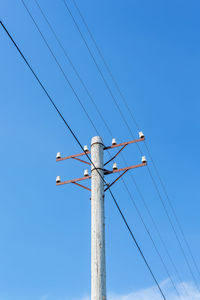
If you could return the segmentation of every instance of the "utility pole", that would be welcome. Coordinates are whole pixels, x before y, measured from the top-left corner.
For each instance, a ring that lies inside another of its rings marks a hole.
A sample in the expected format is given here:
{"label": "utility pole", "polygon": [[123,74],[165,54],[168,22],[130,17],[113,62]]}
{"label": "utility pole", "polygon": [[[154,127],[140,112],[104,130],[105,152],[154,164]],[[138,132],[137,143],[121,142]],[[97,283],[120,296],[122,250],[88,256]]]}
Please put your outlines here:
{"label": "utility pole", "polygon": [[103,149],[103,143],[100,137],[97,136],[92,138],[91,145],[91,159],[93,164],[95,164],[91,166],[91,300],[106,300],[106,276],[105,253],[105,228],[104,205],[104,178]]}
{"label": "utility pole", "polygon": [[[113,164],[113,169],[112,171],[105,169],[105,166],[115,159],[126,146],[133,143],[144,141],[145,138],[142,132],[139,132],[139,139],[123,143],[117,144],[115,139],[112,140],[112,145],[107,147],[104,146],[102,139],[98,136],[93,137],[91,141],[91,151],[89,151],[88,147],[84,145],[84,152],[62,158],[60,152],[57,152],[56,161],[61,161],[69,159],[74,159],[91,166],[91,176],[87,170],[84,171],[84,177],[83,177],[62,182],[60,176],[57,176],[56,181],[56,186],[72,183],[87,190],[91,191],[91,300],[106,300],[106,270],[105,247],[105,224],[104,201],[104,193],[124,175],[129,170],[144,166],[147,164],[145,156],[142,156],[142,161],[140,164],[118,169],[116,163]],[[119,151],[108,161],[104,164],[104,150],[111,149],[121,147]],[[111,184],[105,184],[104,175],[115,174],[113,173],[124,172],[116,178]],[[80,182],[91,178],[91,188],[80,184]],[[80,158],[80,157],[91,154],[91,163]]]}

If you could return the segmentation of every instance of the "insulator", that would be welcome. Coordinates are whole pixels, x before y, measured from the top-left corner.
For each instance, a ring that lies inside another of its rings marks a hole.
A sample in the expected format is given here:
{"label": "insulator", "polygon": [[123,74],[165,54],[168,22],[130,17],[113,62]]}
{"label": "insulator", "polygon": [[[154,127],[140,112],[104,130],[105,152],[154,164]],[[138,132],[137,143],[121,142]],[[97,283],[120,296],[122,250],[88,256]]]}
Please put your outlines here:
{"label": "insulator", "polygon": [[56,183],[60,183],[61,182],[61,178],[62,177],[58,176],[56,178]]}
{"label": "insulator", "polygon": [[117,164],[118,163],[113,163],[113,170],[117,170],[118,169]]}
{"label": "insulator", "polygon": [[84,171],[84,177],[85,177],[89,176],[89,173],[87,169],[85,170]]}
{"label": "insulator", "polygon": [[141,158],[142,163],[147,163],[146,157],[144,156],[142,156],[142,160]]}
{"label": "insulator", "polygon": [[140,131],[139,134],[139,138],[144,138],[145,137],[142,131]]}
{"label": "insulator", "polygon": [[116,145],[117,143],[115,138],[113,138],[112,141],[112,145]]}
{"label": "insulator", "polygon": [[85,152],[89,151],[87,144],[86,146],[85,144],[84,149]]}
{"label": "insulator", "polygon": [[61,157],[61,153],[59,152],[57,152],[56,159],[60,159]]}

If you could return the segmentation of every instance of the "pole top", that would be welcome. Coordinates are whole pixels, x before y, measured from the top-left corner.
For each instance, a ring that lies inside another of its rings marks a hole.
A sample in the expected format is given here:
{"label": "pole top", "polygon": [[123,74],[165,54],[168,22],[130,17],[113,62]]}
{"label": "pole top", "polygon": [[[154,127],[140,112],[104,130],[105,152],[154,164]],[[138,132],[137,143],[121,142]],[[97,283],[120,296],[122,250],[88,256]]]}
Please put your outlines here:
{"label": "pole top", "polygon": [[91,140],[91,146],[94,144],[98,144],[96,143],[101,144],[103,145],[103,142],[101,137],[99,136],[94,136]]}

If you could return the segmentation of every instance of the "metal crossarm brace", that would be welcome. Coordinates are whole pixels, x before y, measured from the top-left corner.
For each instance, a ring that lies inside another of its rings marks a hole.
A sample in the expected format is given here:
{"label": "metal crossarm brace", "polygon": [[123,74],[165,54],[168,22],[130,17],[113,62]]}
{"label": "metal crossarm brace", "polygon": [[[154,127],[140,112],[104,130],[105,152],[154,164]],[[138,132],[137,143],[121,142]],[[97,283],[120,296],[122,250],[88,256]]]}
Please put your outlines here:
{"label": "metal crossarm brace", "polygon": [[110,184],[108,186],[104,191],[106,191],[114,184],[127,172],[130,170],[126,170],[119,176],[118,176],[116,180],[115,180]]}
{"label": "metal crossarm brace", "polygon": [[106,165],[118,156],[121,151],[129,144],[127,142],[113,157],[103,165],[105,166]]}
{"label": "metal crossarm brace", "polygon": [[86,164],[91,165],[89,162],[82,160],[76,157],[73,157],[73,159],[80,161]]}
{"label": "metal crossarm brace", "polygon": [[74,184],[85,189],[89,191],[91,191],[91,189],[87,187],[76,182],[73,182],[73,184]]}

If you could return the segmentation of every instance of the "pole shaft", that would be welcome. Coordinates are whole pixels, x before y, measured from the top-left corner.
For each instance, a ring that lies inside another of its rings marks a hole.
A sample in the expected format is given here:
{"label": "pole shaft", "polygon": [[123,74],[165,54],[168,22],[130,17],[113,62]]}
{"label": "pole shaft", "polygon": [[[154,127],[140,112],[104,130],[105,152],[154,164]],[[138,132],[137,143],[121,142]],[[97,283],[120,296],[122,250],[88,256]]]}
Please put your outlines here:
{"label": "pole shaft", "polygon": [[[104,169],[103,160],[103,143],[100,137],[97,136],[92,138],[91,147],[91,159],[93,163],[91,174],[91,300],[106,300],[106,276],[105,253],[105,227],[104,204],[104,184],[103,180],[104,174],[103,167]],[[95,170],[94,165],[96,168]]]}

